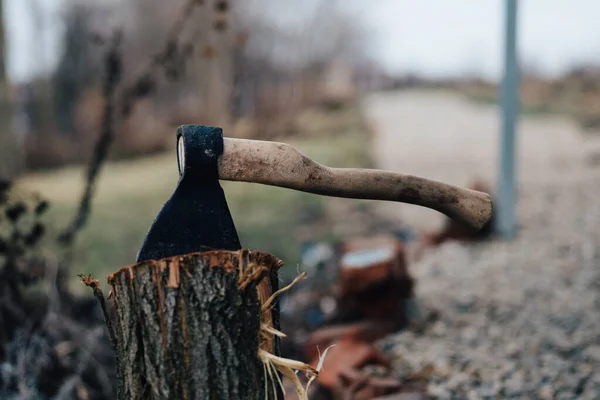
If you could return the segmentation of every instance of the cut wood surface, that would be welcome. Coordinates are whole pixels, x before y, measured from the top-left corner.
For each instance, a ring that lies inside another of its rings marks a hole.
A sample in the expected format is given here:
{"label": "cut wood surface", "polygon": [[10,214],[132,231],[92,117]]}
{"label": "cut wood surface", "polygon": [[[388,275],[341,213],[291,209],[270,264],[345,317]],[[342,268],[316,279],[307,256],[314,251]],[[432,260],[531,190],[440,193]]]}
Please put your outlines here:
{"label": "cut wood surface", "polygon": [[114,318],[107,318],[107,324],[114,341],[118,368],[118,399],[273,399],[272,383],[268,382],[269,393],[265,393],[265,370],[258,356],[259,347],[268,352],[275,352],[273,337],[261,335],[261,323],[272,324],[273,314],[261,312],[261,306],[272,293],[271,280],[283,263],[269,254],[242,250],[238,251],[213,251],[144,262],[124,268],[108,277],[112,289],[110,296],[114,303]]}

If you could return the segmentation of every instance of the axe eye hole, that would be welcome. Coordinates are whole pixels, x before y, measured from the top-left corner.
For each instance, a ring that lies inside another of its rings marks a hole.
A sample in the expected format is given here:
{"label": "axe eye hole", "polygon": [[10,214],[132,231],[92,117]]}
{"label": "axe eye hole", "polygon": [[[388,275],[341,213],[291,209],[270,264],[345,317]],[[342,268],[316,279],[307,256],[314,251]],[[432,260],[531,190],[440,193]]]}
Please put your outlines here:
{"label": "axe eye hole", "polygon": [[178,139],[177,150],[178,166],[179,174],[182,175],[185,168],[185,153],[183,137],[181,135]]}

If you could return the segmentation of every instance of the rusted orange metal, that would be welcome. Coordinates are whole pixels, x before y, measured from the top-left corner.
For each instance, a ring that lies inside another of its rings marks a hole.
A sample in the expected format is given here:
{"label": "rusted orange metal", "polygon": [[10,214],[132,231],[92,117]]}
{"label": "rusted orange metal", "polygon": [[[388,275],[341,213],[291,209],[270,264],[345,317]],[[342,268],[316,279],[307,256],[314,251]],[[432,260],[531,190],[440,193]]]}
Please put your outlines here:
{"label": "rusted orange metal", "polygon": [[343,252],[340,262],[340,290],[338,302],[340,308],[353,309],[361,315],[363,320],[394,321],[394,328],[400,328],[406,321],[404,301],[412,296],[414,283],[408,272],[406,250],[402,241],[392,236],[380,236],[371,238],[362,238],[349,241],[343,245]]}

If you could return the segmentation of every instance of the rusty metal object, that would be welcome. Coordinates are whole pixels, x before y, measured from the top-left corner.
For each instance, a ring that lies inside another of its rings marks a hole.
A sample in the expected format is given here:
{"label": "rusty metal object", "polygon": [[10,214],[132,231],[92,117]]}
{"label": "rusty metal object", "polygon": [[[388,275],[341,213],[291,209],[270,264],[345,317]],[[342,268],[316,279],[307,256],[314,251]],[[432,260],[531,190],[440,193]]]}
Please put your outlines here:
{"label": "rusty metal object", "polygon": [[401,240],[391,236],[380,236],[366,239],[360,238],[346,242],[343,247],[343,252],[340,262],[340,290],[338,302],[341,313],[345,312],[351,314],[350,309],[367,321],[393,322],[392,331],[401,328],[407,321],[404,302],[413,295],[414,282],[408,272],[405,248]]}
{"label": "rusty metal object", "polygon": [[[336,346],[329,349],[317,381],[316,398],[342,400],[370,400],[389,395],[419,395],[424,393],[424,388],[416,386],[411,382],[407,384],[398,380],[391,375],[392,367],[383,353],[378,350],[368,341],[354,335],[350,334],[337,341]],[[313,363],[318,363],[318,355],[313,359]]]}
{"label": "rusty metal object", "polygon": [[317,381],[320,386],[318,393],[322,398],[362,400],[395,393],[405,389],[402,383],[388,376],[371,376],[363,371],[364,366],[374,366],[389,371],[389,363],[381,353],[373,347],[372,343],[401,328],[407,321],[405,302],[412,297],[413,282],[408,272],[405,249],[402,241],[395,237],[383,235],[375,237],[350,240],[341,245],[341,254],[339,258],[339,290],[337,300],[340,323],[322,328],[314,332],[307,340],[304,347],[308,359],[315,363],[319,361],[320,351],[332,345]]}
{"label": "rusty metal object", "polygon": [[[344,376],[351,376],[353,369],[361,368],[367,365],[381,365],[389,369],[390,365],[384,355],[367,342],[351,336],[347,336],[337,341],[335,347],[330,348],[324,361],[322,370],[317,379],[318,383],[331,390],[335,390],[339,385],[338,380]],[[318,362],[318,357],[313,360],[312,365],[316,365]]]}
{"label": "rusty metal object", "polygon": [[[403,242],[391,236],[380,236],[369,238],[359,238],[348,241],[343,244],[343,253],[340,263],[341,296],[354,295],[367,290],[372,286],[389,279],[394,280],[409,280],[405,250]],[[407,290],[405,294],[411,294]]]}
{"label": "rusty metal object", "polygon": [[226,138],[224,142],[224,151],[218,162],[219,178],[223,180],[251,182],[288,188],[318,194],[337,197],[393,201],[414,204],[434,209],[464,224],[471,229],[479,230],[488,222],[492,215],[492,202],[488,194],[414,176],[379,170],[327,167],[313,161],[288,144],[264,141]]}
{"label": "rusty metal object", "polygon": [[359,238],[345,242],[341,247],[341,254],[339,262],[339,290],[336,297],[337,310],[335,316],[329,320],[329,325],[316,331],[308,337],[303,348],[308,359],[314,359],[317,348],[322,349],[344,338],[351,337],[355,340],[373,342],[407,325],[408,321],[406,302],[413,297],[413,281],[408,272],[405,250],[402,242],[392,236],[379,236],[371,238]]}
{"label": "rusty metal object", "polygon": [[393,323],[390,321],[365,321],[352,324],[330,326],[319,329],[309,336],[304,346],[304,350],[308,360],[318,359],[319,351],[328,347],[333,344],[336,344],[339,340],[351,338],[354,341],[362,341],[371,343],[393,332]]}
{"label": "rusty metal object", "polygon": [[[316,364],[323,350],[333,345],[328,352],[321,372],[317,380],[317,385],[314,399],[333,399],[364,400],[393,394],[398,395],[406,389],[405,384],[390,376],[391,367],[383,354],[373,346],[374,342],[401,328],[408,320],[405,304],[412,296],[413,281],[408,272],[405,248],[403,242],[395,236],[382,235],[368,238],[359,238],[347,241],[340,246],[339,267],[339,288],[336,299],[339,317],[333,320],[333,324],[317,330],[307,339],[304,348],[307,358]],[[367,372],[367,369],[383,370],[385,374],[375,375]],[[411,390],[413,395],[419,395],[424,390]]]}

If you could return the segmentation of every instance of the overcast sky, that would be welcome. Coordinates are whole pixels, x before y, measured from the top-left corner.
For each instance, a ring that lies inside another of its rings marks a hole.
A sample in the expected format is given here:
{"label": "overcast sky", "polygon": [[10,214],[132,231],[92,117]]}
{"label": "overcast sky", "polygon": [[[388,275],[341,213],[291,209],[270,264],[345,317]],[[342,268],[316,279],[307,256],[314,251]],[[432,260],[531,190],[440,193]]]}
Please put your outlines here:
{"label": "overcast sky", "polygon": [[[371,49],[390,71],[413,72],[432,77],[455,76],[473,73],[490,78],[498,78],[502,68],[504,0],[370,0],[365,3],[363,15],[374,36]],[[575,65],[585,63],[600,63],[600,0],[520,0],[519,45],[521,60],[547,74],[558,74]],[[60,29],[58,16],[61,0],[38,0],[43,6],[43,14],[48,34],[43,44],[34,34],[35,20],[28,11],[28,2],[37,0],[3,0],[5,5],[5,17],[8,41],[8,72],[13,80],[24,80],[53,64],[58,56],[57,47]]]}
{"label": "overcast sky", "polygon": [[[502,67],[502,59],[505,0],[374,0],[369,14],[370,24],[378,24],[378,53],[387,66],[394,69],[425,72],[430,75],[439,76],[472,72],[477,72],[487,77],[498,77]],[[548,74],[557,74],[574,65],[582,63],[600,63],[600,0],[520,0],[519,7],[518,41],[522,63],[532,65]]]}

